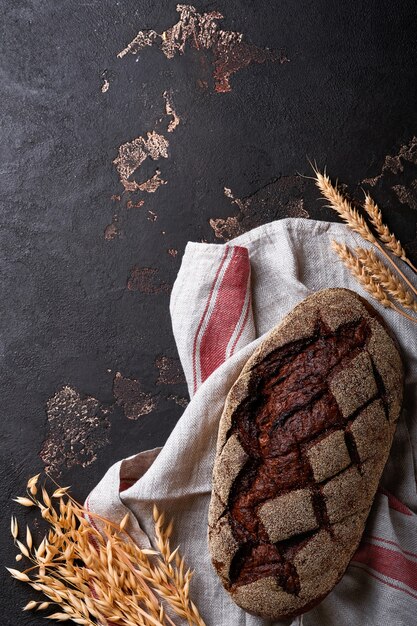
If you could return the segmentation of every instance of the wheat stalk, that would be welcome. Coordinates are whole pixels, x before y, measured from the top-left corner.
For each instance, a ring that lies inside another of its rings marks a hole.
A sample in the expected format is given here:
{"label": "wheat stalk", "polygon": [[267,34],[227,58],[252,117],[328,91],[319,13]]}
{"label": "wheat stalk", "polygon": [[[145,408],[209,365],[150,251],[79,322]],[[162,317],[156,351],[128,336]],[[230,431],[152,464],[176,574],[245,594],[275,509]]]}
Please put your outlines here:
{"label": "wheat stalk", "polygon": [[[129,518],[128,514],[118,524],[87,510],[67,493],[68,488],[59,487],[50,495],[44,486],[41,490],[41,497],[37,498],[39,475],[28,480],[26,496],[14,499],[25,507],[35,507],[49,526],[49,530],[37,547],[34,543],[32,533],[27,526],[24,541],[19,539],[19,526],[16,518],[12,517],[10,530],[15,544],[19,551],[18,560],[27,559],[32,565],[23,571],[7,568],[13,577],[45,595],[48,601],[29,601],[22,610],[42,611],[56,604],[59,610],[47,617],[60,622],[68,621],[87,626],[104,625],[111,626],[176,626],[167,610],[168,606],[191,626],[205,626],[197,608],[189,597],[189,585],[192,574],[189,569],[185,572],[185,564],[177,549],[171,551],[169,539],[173,524],[164,525],[164,516],[154,507],[156,549],[141,549],[133,540],[126,528]],[[100,529],[89,521],[95,517],[100,524]]]}
{"label": "wheat stalk", "polygon": [[402,244],[383,222],[380,209],[369,195],[370,194],[365,194],[364,208],[370,219],[370,220],[378,234],[379,238],[392,253],[403,260],[416,273],[417,269],[408,258]]}
{"label": "wheat stalk", "polygon": [[359,260],[367,269],[374,279],[378,281],[382,288],[395,300],[402,306],[417,313],[417,303],[412,294],[399,280],[395,274],[378,258],[373,250],[358,247],[354,250]]}
{"label": "wheat stalk", "polygon": [[367,241],[375,245],[380,252],[392,266],[408,286],[413,294],[417,296],[417,290],[397,265],[374,235],[363,217],[342,195],[335,186],[333,186],[326,172],[322,173],[315,167],[313,167],[316,185],[320,190],[322,194],[330,203],[329,207],[334,209],[353,231],[358,233]]}
{"label": "wheat stalk", "polygon": [[391,308],[409,320],[417,323],[417,319],[409,315],[396,306],[389,298],[387,292],[355,255],[349,249],[346,244],[342,244],[332,240],[332,247],[336,252],[346,266],[351,272],[362,286],[381,304],[386,308]]}

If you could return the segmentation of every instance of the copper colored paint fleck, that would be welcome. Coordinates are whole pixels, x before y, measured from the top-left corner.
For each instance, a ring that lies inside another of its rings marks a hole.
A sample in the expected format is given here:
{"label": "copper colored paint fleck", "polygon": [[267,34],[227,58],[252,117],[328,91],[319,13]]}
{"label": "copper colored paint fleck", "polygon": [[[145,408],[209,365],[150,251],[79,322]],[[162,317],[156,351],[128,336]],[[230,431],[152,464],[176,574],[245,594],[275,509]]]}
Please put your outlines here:
{"label": "copper colored paint fleck", "polygon": [[117,403],[122,407],[125,414],[128,419],[135,420],[144,415],[151,413],[156,405],[154,398],[148,393],[142,392],[141,383],[137,380],[123,377],[119,371],[115,375],[113,383],[113,394]]}
{"label": "copper colored paint fleck", "polygon": [[155,222],[157,219],[158,218],[157,214],[150,210],[148,210],[148,215],[147,219],[150,221]]}
{"label": "copper colored paint fleck", "polygon": [[173,401],[179,406],[183,408],[185,408],[188,406],[189,402],[189,400],[187,398],[174,395],[169,395],[167,398],[167,400],[169,400]]}
{"label": "copper colored paint fleck", "polygon": [[411,259],[417,259],[417,228],[414,233],[414,237],[412,241],[407,243],[406,246],[406,250],[408,254]]}
{"label": "copper colored paint fleck", "polygon": [[309,215],[304,206],[303,197],[306,185],[305,180],[301,176],[295,175],[293,176],[285,176],[275,179],[252,194],[242,198],[235,198],[229,188],[224,189],[225,194],[238,208],[238,214],[224,218],[211,218],[209,222],[217,238],[227,241],[256,227],[274,220],[286,217],[297,217],[308,218]]}
{"label": "copper colored paint fleck", "polygon": [[172,99],[172,90],[164,91],[163,96],[165,100],[165,111],[167,116],[172,116],[172,120],[169,122],[167,130],[169,132],[173,132],[180,122],[180,119],[174,109]]}
{"label": "copper colored paint fleck", "polygon": [[417,210],[417,180],[415,180],[407,187],[403,185],[394,185],[392,188],[396,194],[400,203],[408,205],[412,209]]}
{"label": "copper colored paint fleck", "polygon": [[144,200],[140,200],[136,202],[131,201],[133,200],[128,200],[126,206],[128,209],[135,208],[139,208],[143,206],[144,204]]}
{"label": "copper colored paint fleck", "polygon": [[373,178],[364,179],[362,183],[368,184],[374,187],[382,177],[387,174],[398,174],[403,172],[406,163],[410,163],[417,166],[417,137],[413,137],[408,143],[401,146],[397,154],[393,156],[387,155],[383,164],[381,173]]}
{"label": "copper colored paint fleck", "polygon": [[226,218],[211,218],[209,222],[214,232],[216,238],[223,239],[227,241],[241,234],[241,229],[237,217],[230,217]]}
{"label": "copper colored paint fleck", "polygon": [[272,50],[260,48],[243,40],[243,34],[238,32],[220,29],[218,22],[223,19],[223,15],[217,11],[206,13],[200,13],[191,5],[178,4],[176,9],[179,14],[179,20],[171,27],[160,34],[151,29],[139,31],[136,36],[117,56],[121,58],[130,53],[135,55],[142,49],[156,44],[167,58],[171,59],[177,54],[183,54],[187,44],[201,51],[210,51],[212,55],[213,76],[215,83],[214,88],[216,92],[226,92],[231,91],[230,78],[232,74],[252,63],[263,63],[267,61],[278,61],[282,63],[288,61],[287,57]]}
{"label": "copper colored paint fleck", "polygon": [[116,201],[120,202],[121,200],[121,196],[117,194],[118,195],[114,194],[111,197],[111,199],[112,201]]}
{"label": "copper colored paint fleck", "polygon": [[131,270],[127,285],[128,290],[133,291],[138,291],[141,293],[151,295],[149,294],[169,293],[171,290],[171,286],[163,281],[158,280],[158,276],[159,270],[155,268],[151,268],[135,266]]}
{"label": "copper colored paint fleck", "polygon": [[[147,133],[147,138],[140,136],[129,142],[122,144],[119,148],[119,152],[118,156],[113,162],[118,172],[120,180],[126,191],[134,191],[141,190],[141,184],[130,178],[148,157],[155,161],[161,158],[168,158],[168,142],[164,136],[154,131]],[[145,188],[149,181],[144,182]]]}
{"label": "copper colored paint fleck", "polygon": [[111,223],[107,225],[104,232],[104,236],[105,240],[112,240],[120,236],[121,232],[119,227],[118,224],[118,216],[114,215]]}
{"label": "copper colored paint fleck", "polygon": [[108,415],[111,410],[107,407],[101,406],[98,400],[90,396],[82,397],[77,390],[65,385],[48,400],[46,408],[48,425],[48,433],[39,455],[45,464],[45,469],[58,476],[64,468],[69,469],[77,465],[86,467],[96,460],[98,451],[108,443],[108,433],[110,425]]}
{"label": "copper colored paint fleck", "polygon": [[160,176],[161,173],[159,169],[157,169],[155,174],[150,178],[144,182],[140,184],[138,184],[137,189],[141,191],[149,193],[153,193],[162,185],[167,184],[167,181],[163,180]]}
{"label": "copper colored paint fleck", "polygon": [[129,53],[136,54],[141,49],[148,46],[152,46],[155,40],[161,37],[156,31],[148,29],[148,30],[139,31],[135,38],[131,41],[125,49],[118,53],[117,57],[121,58]]}
{"label": "copper colored paint fleck", "polygon": [[[411,212],[417,213],[417,137],[413,136],[410,141],[399,148],[396,154],[386,156],[380,173],[375,177],[362,180],[362,184],[368,185],[376,189],[371,189],[371,195],[379,196],[383,199],[387,197],[387,189],[391,192],[391,199],[380,201],[380,207],[385,217],[385,207],[389,204],[394,212],[400,216],[407,212],[413,220]],[[396,232],[404,246],[407,254],[414,263],[416,258],[417,240],[416,226],[411,226],[402,232]],[[387,224],[396,230],[396,226],[394,224]]]}
{"label": "copper colored paint fleck", "polygon": [[181,384],[186,382],[180,362],[178,359],[164,356],[161,356],[156,359],[155,364],[159,372],[158,378],[156,382],[157,385],[165,384],[166,385]]}
{"label": "copper colored paint fleck", "polygon": [[204,80],[198,79],[197,81],[197,85],[203,90],[207,90],[208,88],[208,82]]}
{"label": "copper colored paint fleck", "polygon": [[178,250],[173,248],[169,248],[167,251],[169,255],[173,257],[174,259],[177,256],[178,252]]}

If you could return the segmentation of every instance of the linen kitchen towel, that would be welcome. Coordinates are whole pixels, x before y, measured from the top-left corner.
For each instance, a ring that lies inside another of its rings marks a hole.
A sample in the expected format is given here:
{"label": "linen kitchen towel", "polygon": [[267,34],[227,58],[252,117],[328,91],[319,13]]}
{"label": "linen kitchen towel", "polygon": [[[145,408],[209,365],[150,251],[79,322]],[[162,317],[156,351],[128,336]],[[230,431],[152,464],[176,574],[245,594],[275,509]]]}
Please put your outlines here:
{"label": "linen kitchen towel", "polygon": [[[212,567],[207,546],[207,518],[218,425],[226,396],[246,361],[263,338],[293,307],[312,292],[329,287],[347,287],[370,299],[331,249],[332,238],[353,247],[365,243],[342,224],[288,218],[259,227],[225,244],[188,243],[172,293],[170,306],[174,335],[192,399],[163,448],[140,453],[113,465],[87,499],[89,509],[119,522],[128,510],[133,513],[130,531],[140,545],[149,547],[153,534],[152,503],[176,521],[171,545],[179,545],[189,567],[195,570],[190,592],[208,626],[265,626],[272,623],[244,612],[229,599]],[[416,482],[417,444],[417,334],[413,323],[371,301],[399,341],[406,369],[404,410],[399,422],[390,456],[360,546],[340,583],[318,606],[301,617],[276,624],[315,626],[347,626],[352,624],[406,626],[416,623],[417,607],[417,491]]]}

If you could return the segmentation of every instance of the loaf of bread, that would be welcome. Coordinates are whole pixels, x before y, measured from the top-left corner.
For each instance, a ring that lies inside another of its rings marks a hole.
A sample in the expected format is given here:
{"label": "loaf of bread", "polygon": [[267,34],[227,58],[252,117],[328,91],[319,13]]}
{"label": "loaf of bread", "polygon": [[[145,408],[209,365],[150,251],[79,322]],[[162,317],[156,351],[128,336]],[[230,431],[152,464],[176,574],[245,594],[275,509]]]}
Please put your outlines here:
{"label": "loaf of bread", "polygon": [[209,515],[209,547],[214,567],[233,600],[246,611],[274,620],[292,617],[313,607],[328,594],[342,576],[359,543],[389,452],[402,403],[403,369],[396,343],[373,308],[354,292],[344,289],[326,289],[310,296],[294,308],[266,338],[247,362],[228,396],[220,422]]}

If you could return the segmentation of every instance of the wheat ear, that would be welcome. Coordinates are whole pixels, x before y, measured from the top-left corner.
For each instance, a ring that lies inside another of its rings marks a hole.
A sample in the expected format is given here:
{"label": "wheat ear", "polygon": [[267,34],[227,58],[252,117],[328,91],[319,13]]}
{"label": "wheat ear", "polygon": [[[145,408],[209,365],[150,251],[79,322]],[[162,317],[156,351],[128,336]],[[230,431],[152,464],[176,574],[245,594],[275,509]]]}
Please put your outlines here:
{"label": "wheat ear", "polygon": [[365,220],[358,212],[342,195],[335,186],[333,186],[326,172],[322,173],[318,170],[314,168],[315,178],[316,185],[322,193],[323,197],[329,201],[329,207],[336,211],[340,217],[344,220],[353,231],[358,233],[368,242],[376,244],[377,240],[370,229]]}
{"label": "wheat ear", "polygon": [[342,195],[332,184],[329,177],[324,171],[323,175],[317,168],[313,168],[315,173],[315,181],[322,194],[330,203],[330,207],[334,209],[353,231],[358,233],[367,241],[374,244],[380,252],[393,267],[416,296],[417,296],[417,290],[393,260],[373,234],[370,228],[363,217],[358,212]]}
{"label": "wheat ear", "polygon": [[394,234],[390,232],[388,226],[383,223],[381,211],[377,205],[369,195],[370,194],[365,194],[364,208],[380,239],[391,252],[396,256],[402,259],[406,263],[407,263],[412,270],[417,273],[417,269],[408,258],[404,249],[401,243]]}
{"label": "wheat ear", "polygon": [[341,244],[335,241],[332,241],[332,247],[336,252],[346,266],[351,272],[362,286],[381,304],[386,308],[391,308],[409,320],[417,323],[417,320],[400,309],[389,299],[386,291],[368,272],[357,257],[353,254],[345,244]]}
{"label": "wheat ear", "polygon": [[371,275],[392,298],[397,301],[400,305],[417,313],[417,303],[412,294],[399,280],[395,274],[378,258],[373,250],[358,247],[354,250],[359,260],[365,267]]}

